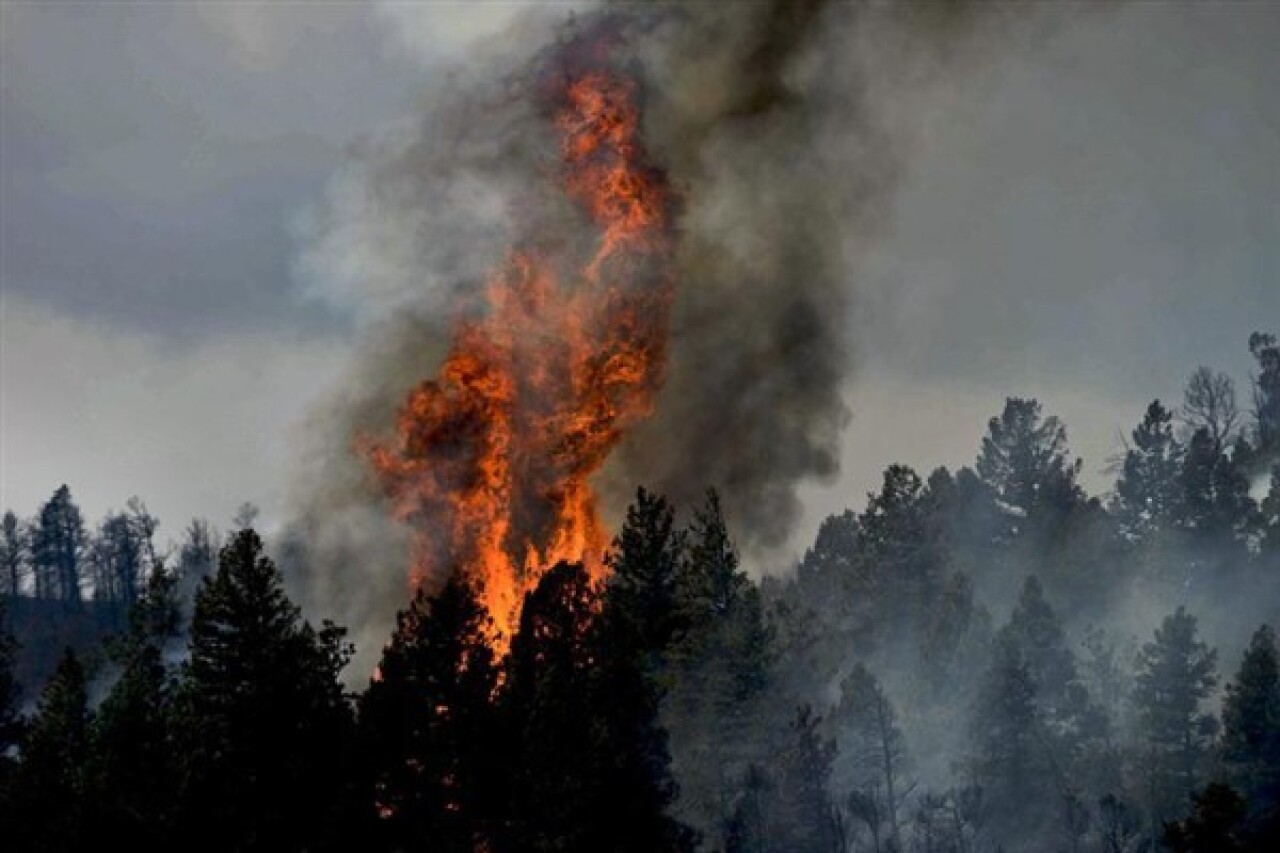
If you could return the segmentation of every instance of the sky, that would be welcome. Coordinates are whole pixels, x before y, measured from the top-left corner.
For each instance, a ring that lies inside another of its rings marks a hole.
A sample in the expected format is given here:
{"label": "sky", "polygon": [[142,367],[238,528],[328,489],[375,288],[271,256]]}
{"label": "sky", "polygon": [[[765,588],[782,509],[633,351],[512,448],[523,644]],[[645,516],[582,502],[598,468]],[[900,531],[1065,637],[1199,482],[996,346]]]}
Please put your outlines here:
{"label": "sky", "polygon": [[[306,419],[333,392],[367,329],[359,306],[326,297],[307,268],[308,218],[369,140],[413,114],[423,97],[529,5],[498,3],[269,4],[5,3],[0,24],[0,506],[28,516],[64,481],[92,520],[138,494],[162,520],[162,539],[198,515],[226,527],[241,501],[258,503],[269,527],[286,517]],[[1063,418],[1091,489],[1107,488],[1106,462],[1152,397],[1176,403],[1186,376],[1203,362],[1248,380],[1248,333],[1280,329],[1280,8],[1268,2],[1219,3],[1143,3],[1066,22],[1051,35],[1020,41],[977,73],[904,94],[890,118],[911,125],[902,186],[851,287],[858,363],[845,394],[851,413],[839,478],[805,488],[806,518],[794,541],[801,550],[824,514],[861,503],[888,462],[905,461],[920,469],[972,463],[986,420],[1009,395],[1034,396]],[[533,12],[551,18],[569,14],[573,4],[542,3]]]}

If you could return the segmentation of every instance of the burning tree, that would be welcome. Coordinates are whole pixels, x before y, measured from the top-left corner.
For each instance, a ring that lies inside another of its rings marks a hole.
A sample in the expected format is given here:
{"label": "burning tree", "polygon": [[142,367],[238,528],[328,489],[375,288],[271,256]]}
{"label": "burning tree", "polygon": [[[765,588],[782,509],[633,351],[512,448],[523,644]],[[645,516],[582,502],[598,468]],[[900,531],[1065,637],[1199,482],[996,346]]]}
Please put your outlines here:
{"label": "burning tree", "polygon": [[494,644],[503,650],[510,641],[520,603],[550,565],[562,560],[584,563],[593,579],[603,576],[607,535],[589,478],[599,470],[628,427],[648,414],[664,375],[670,310],[674,292],[671,223],[672,196],[663,174],[652,166],[639,139],[635,83],[608,65],[606,43],[565,52],[569,59],[547,76],[546,101],[559,143],[558,177],[565,195],[589,225],[591,245],[585,250],[537,218],[522,225],[526,235],[492,273],[479,304],[457,319],[451,348],[434,378],[414,388],[400,410],[393,439],[360,442],[393,505],[395,517],[415,525],[412,583],[456,571],[473,582],[492,616]]}

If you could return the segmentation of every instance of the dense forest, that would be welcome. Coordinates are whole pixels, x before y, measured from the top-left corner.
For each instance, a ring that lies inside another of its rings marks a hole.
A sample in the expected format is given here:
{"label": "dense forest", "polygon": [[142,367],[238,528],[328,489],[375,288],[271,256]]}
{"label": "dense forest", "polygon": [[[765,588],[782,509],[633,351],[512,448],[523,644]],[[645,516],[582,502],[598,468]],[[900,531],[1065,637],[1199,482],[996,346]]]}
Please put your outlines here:
{"label": "dense forest", "polygon": [[90,530],[65,485],[29,520],[7,512],[0,533],[0,845],[11,851],[74,851],[118,844],[134,851],[742,851],[778,853],[1045,851],[1259,851],[1280,849],[1280,672],[1274,627],[1280,619],[1280,347],[1272,334],[1248,339],[1255,366],[1240,400],[1231,377],[1203,367],[1192,374],[1181,402],[1151,402],[1120,448],[1109,494],[1087,495],[1063,424],[1034,400],[1012,398],[988,424],[973,466],[922,474],[893,464],[863,508],[827,518],[798,567],[756,581],[743,570],[720,504],[751,496],[709,493],[701,507],[679,507],[639,489],[609,553],[610,579],[597,586],[577,564],[557,564],[526,599],[508,654],[496,656],[477,591],[455,578],[406,602],[372,679],[355,687],[343,679],[352,651],[341,626],[306,621],[246,507],[225,536],[197,521],[169,548],[156,545],[157,520],[136,500]]}

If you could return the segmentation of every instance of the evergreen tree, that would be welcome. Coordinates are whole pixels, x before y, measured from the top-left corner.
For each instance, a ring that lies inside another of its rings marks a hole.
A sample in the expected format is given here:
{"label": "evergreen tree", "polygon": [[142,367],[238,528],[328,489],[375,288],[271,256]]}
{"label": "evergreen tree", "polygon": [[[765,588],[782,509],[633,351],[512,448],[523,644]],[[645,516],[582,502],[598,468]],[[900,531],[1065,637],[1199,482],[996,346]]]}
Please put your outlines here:
{"label": "evergreen tree", "polygon": [[1028,519],[1059,518],[1082,501],[1083,495],[1076,481],[1082,462],[1068,460],[1066,429],[1056,416],[1043,417],[1040,403],[1034,400],[1010,398],[1000,416],[991,418],[976,465],[977,474],[1007,508]]}
{"label": "evergreen tree", "polygon": [[205,578],[212,574],[216,568],[220,537],[208,522],[202,519],[193,519],[187,527],[178,550],[177,569],[177,592],[184,617],[189,620],[196,591]]}
{"label": "evergreen tree", "polygon": [[650,672],[661,665],[661,657],[677,627],[676,586],[678,569],[683,555],[684,536],[674,525],[674,511],[665,498],[648,492],[642,488],[628,509],[626,518],[607,559],[611,572],[609,588],[611,632],[619,632],[618,639],[647,658],[642,663]]}
{"label": "evergreen tree", "polygon": [[853,563],[858,553],[859,522],[856,514],[850,509],[840,514],[829,516],[821,522],[813,545],[807,550],[797,569],[796,587],[810,607],[827,610],[849,599],[849,587],[855,578],[856,568]]}
{"label": "evergreen tree", "polygon": [[759,765],[752,765],[748,769],[743,781],[741,792],[735,802],[729,817],[725,820],[721,834],[721,840],[725,853],[767,853],[772,849],[768,835],[768,802],[773,796],[773,787],[768,775]]}
{"label": "evergreen tree", "polygon": [[1126,451],[1112,506],[1122,536],[1131,543],[1144,543],[1171,526],[1176,517],[1182,449],[1173,432],[1173,415],[1156,400],[1149,405],[1141,424],[1132,431],[1131,442]]}
{"label": "evergreen tree", "polygon": [[28,537],[25,527],[11,511],[6,511],[0,524],[0,596],[17,596],[22,590],[22,582],[29,568],[29,558]]}
{"label": "evergreen tree", "polygon": [[1107,793],[1098,799],[1098,832],[1104,853],[1132,853],[1140,837],[1140,820],[1131,806],[1113,793]]}
{"label": "evergreen tree", "polygon": [[1275,335],[1255,332],[1249,337],[1249,348],[1257,362],[1258,371],[1253,377],[1254,427],[1254,446],[1259,458],[1264,462],[1271,462],[1280,450],[1280,348]]}
{"label": "evergreen tree", "polygon": [[11,788],[10,809],[15,822],[17,850],[49,853],[85,849],[89,844],[87,767],[89,760],[91,714],[88,705],[86,671],[73,651],[67,650],[42,693],[37,710],[23,739],[20,764]]}
{"label": "evergreen tree", "polygon": [[35,593],[37,597],[58,599],[73,607],[81,602],[81,579],[82,565],[88,541],[82,516],[78,507],[73,501],[68,486],[62,485],[42,508],[32,533],[32,561],[35,580]]}
{"label": "evergreen tree", "polygon": [[710,492],[703,508],[697,511],[687,536],[688,548],[677,573],[677,624],[682,625],[665,652],[669,671],[663,682],[670,688],[662,703],[662,720],[670,735],[672,767],[681,784],[677,813],[709,838],[727,814],[750,764],[763,759],[760,744],[760,698],[766,685],[771,658],[771,636],[764,619],[759,591],[739,567],[738,555],[727,533],[717,494]]}
{"label": "evergreen tree", "polygon": [[364,749],[374,777],[372,795],[383,818],[379,824],[392,849],[425,849],[472,852],[493,837],[498,805],[498,782],[507,769],[492,699],[497,686],[497,668],[489,642],[492,621],[468,584],[455,575],[434,597],[419,591],[408,609],[397,615],[397,627],[382,656],[377,675],[362,698],[360,719]]}
{"label": "evergreen tree", "polygon": [[1265,624],[1255,632],[1233,683],[1228,684],[1222,712],[1221,752],[1234,786],[1259,810],[1280,809],[1280,669],[1278,665],[1275,632]]}
{"label": "evergreen tree", "polygon": [[833,805],[829,790],[829,783],[837,750],[835,742],[822,734],[822,719],[807,705],[798,709],[775,761],[776,772],[772,806],[769,810],[768,850],[801,853],[835,853],[841,849],[844,838],[839,816]]}
{"label": "evergreen tree", "polygon": [[1202,554],[1219,552],[1235,541],[1238,545],[1252,519],[1252,503],[1250,499],[1248,479],[1231,457],[1216,448],[1208,432],[1202,428],[1193,435],[1184,458],[1180,481],[1179,526],[1190,535],[1192,545]]}
{"label": "evergreen tree", "polygon": [[17,764],[17,748],[22,737],[23,722],[20,710],[21,690],[14,673],[14,663],[16,643],[8,632],[6,617],[6,602],[0,597],[0,827],[16,825],[17,817],[13,810],[16,806],[13,787]]}
{"label": "evergreen tree", "polygon": [[129,515],[122,513],[110,513],[101,523],[97,537],[89,545],[89,557],[93,567],[95,598],[118,605],[126,615],[136,601],[146,576],[146,545],[143,532]]}
{"label": "evergreen tree", "polygon": [[1195,789],[1216,728],[1215,719],[1202,708],[1216,685],[1216,653],[1198,639],[1196,619],[1180,606],[1155,632],[1155,639],[1140,650],[1134,695],[1140,729],[1148,747],[1151,764],[1145,770],[1152,782],[1154,815],[1169,815]]}
{"label": "evergreen tree", "polygon": [[1233,853],[1246,850],[1237,830],[1239,824],[1245,813],[1245,803],[1240,794],[1227,785],[1216,782],[1194,796],[1194,813],[1184,820],[1167,824],[1161,839],[1164,845],[1174,853]]}
{"label": "evergreen tree", "polygon": [[165,663],[165,648],[179,633],[177,604],[174,592],[175,578],[158,565],[130,612],[128,631],[113,644],[112,655],[121,672],[98,710],[93,727],[92,781],[95,837],[104,844],[144,851],[166,851],[174,847],[177,796],[180,780],[173,702],[175,684],[172,670]]}
{"label": "evergreen tree", "polygon": [[221,551],[218,572],[200,586],[190,633],[190,653],[180,689],[184,759],[183,818],[195,849],[253,851],[317,850],[342,847],[341,828],[352,812],[352,716],[337,676],[351,653],[342,640],[345,631],[328,624],[317,630],[301,620],[298,609],[286,598],[275,563],[262,554],[262,543],[251,529],[241,530]]}
{"label": "evergreen tree", "polygon": [[1040,706],[1039,686],[1032,675],[1024,653],[1012,631],[1007,627],[997,633],[990,665],[981,680],[973,722],[973,741],[977,752],[973,767],[978,782],[986,789],[998,819],[994,830],[1003,837],[1020,837],[1048,822],[1057,789],[1057,774],[1045,745],[1045,727]]}
{"label": "evergreen tree", "polygon": [[979,611],[975,603],[972,582],[964,572],[955,572],[949,579],[942,591],[920,644],[920,660],[930,689],[936,693],[954,691],[953,677],[958,669],[968,665],[977,648],[990,639],[982,630],[990,628],[983,622],[986,614]]}
{"label": "evergreen tree", "polygon": [[1260,531],[1260,551],[1269,568],[1280,571],[1280,463],[1276,463],[1271,470],[1269,490],[1260,507],[1259,525]]}
{"label": "evergreen tree", "polygon": [[561,562],[545,573],[533,591],[526,596],[507,661],[503,702],[504,723],[514,735],[510,837],[511,849],[525,851],[588,851],[592,847],[599,760],[592,735],[595,720],[590,706],[592,653],[586,641],[600,598],[582,566]]}
{"label": "evergreen tree", "polygon": [[1077,672],[1075,657],[1067,647],[1064,631],[1057,616],[1044,598],[1043,590],[1036,576],[1029,576],[1025,582],[1007,629],[1010,637],[1018,646],[1030,677],[1037,687],[1037,704],[1050,733],[1063,742],[1058,747],[1069,750],[1083,735],[1095,733],[1088,729],[1091,722],[1088,699]]}
{"label": "evergreen tree", "polygon": [[[685,537],[673,528],[673,513],[664,500],[640,490],[615,543],[609,561],[613,571],[605,586],[600,614],[590,634],[594,660],[591,691],[599,763],[592,832],[587,839],[594,849],[669,851],[691,849],[693,838],[685,827],[665,814],[678,792],[670,773],[667,734],[658,721],[669,651],[678,622],[677,594]],[[721,524],[699,543],[704,559],[724,558],[728,543]],[[729,565],[717,576],[708,578],[708,591],[724,600],[736,565]]]}
{"label": "evergreen tree", "polygon": [[21,733],[21,718],[20,709],[21,689],[15,673],[15,659],[18,646],[8,627],[7,603],[0,599],[0,768],[11,757],[10,753],[17,744]]}
{"label": "evergreen tree", "polygon": [[895,850],[903,850],[900,814],[905,800],[914,786],[905,779],[907,760],[904,736],[896,721],[896,711],[877,679],[860,663],[841,683],[840,700],[830,717],[839,750],[837,765],[838,775],[844,782],[843,789],[850,792],[849,814],[860,818],[873,836],[875,849],[880,850],[880,825],[884,825]]}
{"label": "evergreen tree", "polygon": [[892,465],[885,471],[880,492],[869,495],[867,508],[859,518],[857,552],[866,563],[868,584],[860,593],[875,600],[878,618],[891,625],[898,616],[917,626],[931,612],[945,582],[939,530],[935,522],[936,498],[912,469],[904,465]]}

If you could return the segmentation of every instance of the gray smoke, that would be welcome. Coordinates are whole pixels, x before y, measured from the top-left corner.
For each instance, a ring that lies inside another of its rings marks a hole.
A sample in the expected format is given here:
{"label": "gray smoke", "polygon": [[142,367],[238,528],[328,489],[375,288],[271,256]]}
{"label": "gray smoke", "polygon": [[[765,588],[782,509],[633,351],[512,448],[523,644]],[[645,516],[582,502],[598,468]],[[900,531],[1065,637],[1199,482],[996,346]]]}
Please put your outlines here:
{"label": "gray smoke", "polygon": [[786,541],[800,512],[796,489],[807,480],[832,478],[839,470],[839,437],[850,411],[842,395],[857,361],[858,261],[869,241],[884,231],[909,150],[910,124],[891,109],[897,95],[973,65],[997,41],[1008,44],[1007,9],[958,3],[836,3],[804,2],[621,4],[560,22],[532,12],[433,90],[418,118],[360,149],[315,220],[302,271],[324,294],[353,304],[368,318],[369,346],[330,407],[317,415],[316,447],[300,486],[296,542],[305,543],[307,599],[348,624],[384,629],[405,594],[405,533],[390,521],[365,467],[349,450],[356,433],[385,434],[407,389],[433,374],[448,341],[448,317],[459,296],[475,288],[503,255],[522,215],[561,216],[541,186],[553,141],[532,96],[544,59],[585,28],[606,28],[621,37],[614,56],[640,79],[645,143],[680,195],[678,296],[668,378],[651,419],[632,431],[599,480],[606,518],[617,519],[639,483],[688,508],[711,486],[720,490],[734,535],[757,566]]}
{"label": "gray smoke", "polygon": [[612,505],[620,504],[639,481],[686,507],[699,501],[707,486],[721,490],[730,526],[753,564],[767,564],[787,541],[801,512],[796,488],[807,480],[828,481],[839,472],[840,433],[851,415],[843,395],[858,361],[859,267],[868,245],[889,226],[894,192],[909,163],[911,126],[892,110],[899,95],[977,66],[985,56],[1009,50],[1013,8],[969,3],[804,3],[690,4],[666,15],[636,48],[645,83],[647,140],[687,202],[681,224],[681,289],[673,339],[671,375],[652,419],[634,431],[610,473]]}

